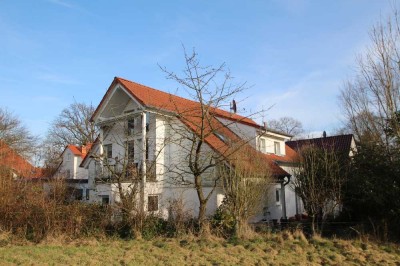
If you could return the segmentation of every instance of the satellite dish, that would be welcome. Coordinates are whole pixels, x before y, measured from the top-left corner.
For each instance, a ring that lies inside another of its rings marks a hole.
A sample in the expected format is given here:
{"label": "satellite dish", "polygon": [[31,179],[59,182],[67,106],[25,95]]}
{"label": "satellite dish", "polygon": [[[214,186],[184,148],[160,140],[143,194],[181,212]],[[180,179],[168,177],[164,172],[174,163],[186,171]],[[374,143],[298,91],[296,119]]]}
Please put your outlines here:
{"label": "satellite dish", "polygon": [[234,100],[232,100],[231,107],[230,108],[233,113],[236,113],[237,111],[236,101]]}

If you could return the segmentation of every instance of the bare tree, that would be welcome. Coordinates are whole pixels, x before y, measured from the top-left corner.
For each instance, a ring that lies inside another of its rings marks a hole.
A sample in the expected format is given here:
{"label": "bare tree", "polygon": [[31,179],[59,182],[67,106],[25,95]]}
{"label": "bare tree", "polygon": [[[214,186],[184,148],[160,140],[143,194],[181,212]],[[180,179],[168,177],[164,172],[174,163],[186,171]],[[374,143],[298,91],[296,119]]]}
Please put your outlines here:
{"label": "bare tree", "polygon": [[371,43],[366,52],[358,56],[356,63],[358,70],[354,79],[347,81],[341,91],[340,100],[342,106],[345,112],[346,121],[347,125],[351,128],[358,140],[362,140],[382,143],[386,145],[392,144],[400,139],[400,124],[398,119],[400,99],[400,30],[399,17],[396,10],[385,20],[380,21],[370,30],[370,39]]}
{"label": "bare tree", "polygon": [[46,137],[42,145],[43,149],[42,151],[44,160],[47,165],[57,165],[57,161],[61,153],[68,144],[80,145],[79,146],[94,142],[98,134],[98,131],[94,124],[90,120],[91,117],[94,111],[94,106],[83,103],[74,102],[68,107],[63,110],[51,124]]}
{"label": "bare tree", "polygon": [[312,233],[320,232],[318,225],[317,220],[324,221],[327,215],[332,214],[342,202],[342,187],[346,179],[347,173],[347,164],[346,157],[340,157],[343,156],[330,147],[317,147],[310,144],[298,150],[299,158],[299,166],[295,172],[295,177],[293,184],[296,191],[304,203],[304,207],[311,219],[311,225]]}
{"label": "bare tree", "polygon": [[224,165],[219,166],[219,172],[225,196],[223,207],[234,219],[234,228],[235,234],[240,236],[243,232],[250,218],[255,215],[265,206],[267,206],[267,193],[273,181],[268,164],[265,163],[265,157],[260,153],[248,146],[240,148],[239,152],[234,153]]}
{"label": "bare tree", "polygon": [[[170,141],[180,148],[182,153],[176,156],[177,160],[170,165],[169,171],[176,174],[176,181],[195,189],[197,194],[199,205],[198,219],[202,229],[206,219],[206,209],[207,203],[217,187],[220,178],[215,171],[215,167],[224,163],[228,157],[236,151],[245,142],[226,129],[227,125],[222,124],[217,118],[218,107],[229,106],[230,101],[239,93],[245,89],[245,83],[236,84],[231,82],[233,79],[229,71],[225,69],[224,63],[215,68],[211,66],[202,66],[199,61],[197,54],[194,50],[189,55],[184,48],[185,66],[181,76],[174,73],[161,66],[161,69],[167,74],[167,78],[176,81],[191,97],[196,102],[189,106],[181,107],[176,104],[176,111],[181,124],[173,122],[170,127],[173,136]],[[212,149],[208,144],[213,141],[219,146],[219,150]]]}
{"label": "bare tree", "polygon": [[279,119],[273,119],[268,122],[268,127],[275,130],[291,135],[296,136],[304,132],[304,130],[301,122],[291,117],[288,117],[284,116],[286,117],[282,117]]}
{"label": "bare tree", "polygon": [[37,137],[33,136],[28,130],[22,123],[17,116],[8,110],[0,107],[0,139],[8,145],[14,150],[26,158],[32,156],[35,151],[37,144]]}

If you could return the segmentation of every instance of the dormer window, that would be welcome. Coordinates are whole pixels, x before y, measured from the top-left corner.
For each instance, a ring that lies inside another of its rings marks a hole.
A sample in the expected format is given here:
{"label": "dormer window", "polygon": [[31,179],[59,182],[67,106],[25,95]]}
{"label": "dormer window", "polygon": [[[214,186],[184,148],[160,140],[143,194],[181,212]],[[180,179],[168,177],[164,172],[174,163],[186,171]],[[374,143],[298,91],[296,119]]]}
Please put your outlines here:
{"label": "dormer window", "polygon": [[280,147],[280,143],[278,142],[274,142],[274,153],[278,155],[282,154],[281,153]]}
{"label": "dormer window", "polygon": [[259,138],[259,149],[261,152],[266,153],[266,140],[263,138]]}

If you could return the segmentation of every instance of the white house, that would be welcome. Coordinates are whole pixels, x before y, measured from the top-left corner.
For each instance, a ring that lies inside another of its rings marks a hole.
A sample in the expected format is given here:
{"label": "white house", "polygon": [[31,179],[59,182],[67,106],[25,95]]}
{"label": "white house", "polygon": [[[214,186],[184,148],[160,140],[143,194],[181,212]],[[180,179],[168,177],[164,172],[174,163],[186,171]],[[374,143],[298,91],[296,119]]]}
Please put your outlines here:
{"label": "white house", "polygon": [[[198,117],[199,103],[170,94],[124,79],[115,77],[91,119],[101,128],[99,137],[92,147],[88,156],[84,156],[80,165],[88,174],[89,201],[114,204],[119,201],[118,185],[113,180],[113,171],[128,171],[128,168],[120,163],[126,157],[130,166],[129,171],[139,172],[144,175],[138,186],[142,186],[140,198],[144,209],[149,212],[158,211],[163,217],[168,217],[170,204],[175,200],[183,200],[186,210],[194,216],[198,214],[199,204],[195,188],[184,183],[192,181],[186,172],[188,166],[184,159],[189,155],[188,150],[191,144],[182,134],[198,134],[198,124],[201,122]],[[265,203],[264,212],[254,219],[258,220],[287,218],[303,211],[294,192],[286,185],[292,178],[291,170],[293,166],[296,152],[284,143],[292,136],[265,128],[249,118],[219,109],[211,108],[212,115],[206,126],[207,133],[204,139],[208,151],[213,154],[224,155],[230,148],[232,142],[239,140],[248,140],[248,144],[269,164],[276,181],[270,193],[270,200]],[[211,195],[207,207],[207,215],[213,214],[224,198],[222,189],[218,185]],[[211,169],[204,173],[204,189],[206,193],[212,191],[215,171]],[[126,190],[132,187],[132,182],[123,183]],[[69,171],[75,175],[74,170],[66,168],[62,171]],[[64,156],[72,156],[71,151],[65,152]],[[83,172],[76,171],[76,176]]]}
{"label": "white house", "polygon": [[61,161],[58,167],[53,176],[53,178],[60,178],[65,180],[69,189],[71,189],[72,199],[79,200],[88,202],[90,198],[89,199],[88,176],[88,170],[84,168],[80,167],[80,165],[90,149],[93,144],[90,144],[79,146],[68,144],[64,150],[61,155]]}

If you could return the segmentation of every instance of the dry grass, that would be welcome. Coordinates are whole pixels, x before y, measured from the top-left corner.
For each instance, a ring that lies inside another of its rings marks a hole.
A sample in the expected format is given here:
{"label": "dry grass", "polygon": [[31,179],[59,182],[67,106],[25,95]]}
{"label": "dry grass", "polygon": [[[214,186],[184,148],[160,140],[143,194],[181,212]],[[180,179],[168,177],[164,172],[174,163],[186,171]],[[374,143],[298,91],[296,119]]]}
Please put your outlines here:
{"label": "dry grass", "polygon": [[86,239],[69,241],[64,239],[48,239],[40,244],[33,244],[25,243],[21,245],[16,244],[3,235],[0,250],[0,260],[2,265],[75,265],[79,264],[90,265],[176,265],[324,265],[400,265],[400,247],[395,245],[381,245],[371,242],[352,241],[337,239],[330,240],[318,237],[307,240],[300,232],[292,233],[285,232],[278,234],[259,235],[253,239],[230,241],[216,237],[204,238],[195,237],[191,235],[179,238],[156,238],[152,240],[137,240],[127,241],[107,239]]}

